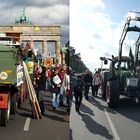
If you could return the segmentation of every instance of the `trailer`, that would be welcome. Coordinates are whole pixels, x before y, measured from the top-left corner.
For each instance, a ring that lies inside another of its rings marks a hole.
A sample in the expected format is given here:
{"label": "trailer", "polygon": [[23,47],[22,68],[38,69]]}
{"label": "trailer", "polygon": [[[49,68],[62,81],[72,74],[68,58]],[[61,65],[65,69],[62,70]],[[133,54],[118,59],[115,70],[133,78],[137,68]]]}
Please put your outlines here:
{"label": "trailer", "polygon": [[23,65],[22,67],[23,58],[23,54],[21,50],[21,33],[19,32],[7,32],[9,33],[5,33],[5,35],[0,37],[0,125],[3,126],[7,126],[8,123],[10,118],[10,114],[16,114],[17,109],[20,104],[23,103],[25,95],[24,91],[25,85],[24,78]]}

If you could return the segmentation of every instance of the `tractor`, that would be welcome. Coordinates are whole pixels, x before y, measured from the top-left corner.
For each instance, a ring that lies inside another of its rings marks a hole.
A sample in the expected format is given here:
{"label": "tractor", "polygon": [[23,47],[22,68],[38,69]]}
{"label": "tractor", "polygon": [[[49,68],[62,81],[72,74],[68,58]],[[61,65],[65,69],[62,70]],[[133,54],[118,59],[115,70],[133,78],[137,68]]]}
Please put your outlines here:
{"label": "tractor", "polygon": [[[132,51],[130,48],[129,56],[123,56],[122,53],[122,49],[124,42],[126,36],[128,32],[140,32],[140,28],[136,26],[130,26],[132,21],[140,21],[140,18],[138,17],[134,17],[128,16],[119,42],[119,52],[117,57],[114,57],[112,54],[112,58],[100,57],[100,60],[105,62],[103,63],[106,64],[107,64],[109,59],[110,63],[110,66],[108,70],[101,73],[102,77],[101,89],[102,93],[103,94],[101,94],[103,98],[106,98],[107,103],[109,107],[118,107],[119,105],[119,101],[120,95],[123,95],[131,98],[136,100],[139,104],[140,100],[140,52],[139,48],[140,42],[140,35],[138,38],[135,44],[135,54],[133,57]],[[140,14],[137,12],[132,12],[132,11],[129,13],[138,14]]]}

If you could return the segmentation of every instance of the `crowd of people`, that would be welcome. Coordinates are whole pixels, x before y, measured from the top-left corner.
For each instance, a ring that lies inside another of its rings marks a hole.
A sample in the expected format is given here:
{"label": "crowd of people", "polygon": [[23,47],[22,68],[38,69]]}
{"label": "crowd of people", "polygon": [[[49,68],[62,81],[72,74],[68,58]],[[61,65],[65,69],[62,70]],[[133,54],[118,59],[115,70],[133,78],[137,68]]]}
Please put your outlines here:
{"label": "crowd of people", "polygon": [[44,98],[46,93],[48,93],[45,91],[48,91],[52,93],[52,108],[53,110],[57,109],[59,105],[62,106],[63,106],[65,102],[65,104],[67,107],[67,115],[69,118],[70,112],[70,107],[71,101],[70,103],[72,92],[71,93],[70,80],[70,68],[64,64],[62,65],[54,65],[49,68],[47,68],[44,66],[38,64],[38,62],[34,62],[34,74],[33,72],[34,85],[36,92],[37,97],[40,107],[42,115],[46,114],[45,113]]}
{"label": "crowd of people", "polygon": [[61,65],[53,65],[52,67],[48,68],[44,67],[46,66],[41,66],[36,62],[35,61],[34,70],[34,76],[33,74],[34,80],[34,84],[38,101],[39,103],[42,115],[44,115],[45,114],[44,97],[47,92],[45,91],[51,92],[52,96],[52,108],[54,111],[60,106],[64,106],[64,104],[67,108],[67,117],[69,120],[71,106],[73,97],[74,95],[75,101],[75,109],[79,114],[79,112],[83,97],[83,95],[87,101],[88,99],[89,89],[91,86],[92,92],[92,96],[96,96],[98,95],[98,91],[101,81],[101,79],[99,74],[97,71],[94,75],[88,70],[83,74],[76,74],[70,67],[65,64]]}

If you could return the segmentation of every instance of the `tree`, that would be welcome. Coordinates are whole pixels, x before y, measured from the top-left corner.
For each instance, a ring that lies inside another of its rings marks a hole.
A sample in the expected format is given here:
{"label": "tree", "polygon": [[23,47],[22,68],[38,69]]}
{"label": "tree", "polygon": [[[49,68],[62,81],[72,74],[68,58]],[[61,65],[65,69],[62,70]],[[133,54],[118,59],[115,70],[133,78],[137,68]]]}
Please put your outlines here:
{"label": "tree", "polygon": [[65,60],[66,64],[72,68],[72,70],[76,72],[77,73],[81,73],[86,72],[84,71],[88,69],[85,65],[81,59],[80,53],[75,53],[75,51],[74,47],[69,46],[69,42],[64,46],[66,47]]}

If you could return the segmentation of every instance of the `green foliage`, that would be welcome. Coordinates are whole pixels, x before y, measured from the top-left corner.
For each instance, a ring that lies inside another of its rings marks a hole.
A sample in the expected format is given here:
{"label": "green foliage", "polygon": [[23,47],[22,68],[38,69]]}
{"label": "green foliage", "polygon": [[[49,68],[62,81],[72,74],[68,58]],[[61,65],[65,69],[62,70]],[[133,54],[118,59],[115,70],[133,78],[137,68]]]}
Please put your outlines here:
{"label": "green foliage", "polygon": [[86,72],[84,71],[88,69],[85,65],[81,59],[80,53],[75,53],[75,51],[74,47],[67,46],[66,50],[65,59],[66,64],[72,68],[72,70],[76,72],[77,73],[81,73]]}

